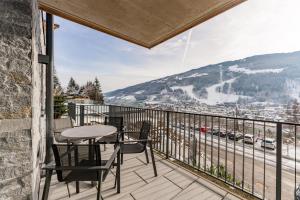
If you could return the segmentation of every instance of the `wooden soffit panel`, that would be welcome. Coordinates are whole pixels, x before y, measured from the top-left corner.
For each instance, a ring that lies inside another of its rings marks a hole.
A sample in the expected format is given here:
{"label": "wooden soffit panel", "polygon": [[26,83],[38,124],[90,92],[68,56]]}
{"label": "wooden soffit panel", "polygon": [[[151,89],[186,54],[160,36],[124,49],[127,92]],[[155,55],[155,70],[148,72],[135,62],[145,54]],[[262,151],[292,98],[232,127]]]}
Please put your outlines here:
{"label": "wooden soffit panel", "polygon": [[38,0],[40,9],[53,14],[89,27],[145,47],[150,48],[160,43],[221,13],[247,0]]}

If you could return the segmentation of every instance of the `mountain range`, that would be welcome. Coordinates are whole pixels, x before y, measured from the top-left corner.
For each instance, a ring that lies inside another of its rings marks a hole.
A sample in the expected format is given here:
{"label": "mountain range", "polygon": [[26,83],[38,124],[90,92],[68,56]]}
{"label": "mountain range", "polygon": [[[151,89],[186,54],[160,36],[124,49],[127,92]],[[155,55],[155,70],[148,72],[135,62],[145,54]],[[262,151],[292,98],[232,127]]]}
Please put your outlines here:
{"label": "mountain range", "polygon": [[160,103],[177,104],[181,102],[186,102],[211,105],[216,105],[230,103],[261,103],[265,102],[280,103],[286,103],[291,100],[295,99],[300,100],[300,51],[295,52],[268,54],[249,57],[243,59],[204,66],[186,72],[165,77],[113,91],[105,94],[106,102],[119,104],[146,103],[153,104]]}

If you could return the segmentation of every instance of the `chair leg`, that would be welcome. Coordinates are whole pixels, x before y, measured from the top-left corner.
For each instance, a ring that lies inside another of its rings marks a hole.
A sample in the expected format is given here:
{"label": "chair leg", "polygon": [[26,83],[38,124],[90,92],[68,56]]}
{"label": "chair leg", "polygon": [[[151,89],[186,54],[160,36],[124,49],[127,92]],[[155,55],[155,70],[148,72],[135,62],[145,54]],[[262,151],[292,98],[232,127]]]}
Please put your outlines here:
{"label": "chair leg", "polygon": [[103,199],[101,195],[101,188],[102,176],[102,172],[100,171],[98,175],[100,176],[98,176],[98,180],[97,195],[97,200],[100,200],[100,198]]}
{"label": "chair leg", "polygon": [[79,183],[80,182],[76,181],[76,193],[80,193]]}
{"label": "chair leg", "polygon": [[149,163],[148,152],[147,153],[147,148],[145,148],[145,153],[147,164]]}
{"label": "chair leg", "polygon": [[44,189],[42,197],[42,200],[47,200],[48,198],[50,186],[52,173],[54,171],[50,170],[47,170],[46,173],[46,178],[45,182]]}
{"label": "chair leg", "polygon": [[117,176],[116,174],[114,184],[114,188],[116,188],[117,184]]}
{"label": "chair leg", "polygon": [[97,194],[97,200],[100,200],[100,197],[102,200],[101,191],[101,180],[98,181]]}
{"label": "chair leg", "polygon": [[71,165],[71,157],[70,146],[70,142],[71,141],[67,140],[67,144],[68,158],[68,163],[70,167]]}
{"label": "chair leg", "polygon": [[66,184],[68,193],[69,199],[71,195],[70,194],[69,186],[67,182]]}
{"label": "chair leg", "polygon": [[121,173],[120,166],[121,168],[120,160],[120,156],[121,158],[120,152],[118,152],[117,157],[117,163],[116,176],[117,180],[116,178],[117,182],[117,193],[120,193],[121,184],[120,180],[121,182]]}
{"label": "chair leg", "polygon": [[[75,145],[74,153],[75,161],[75,166],[77,166],[79,162],[78,159],[78,149]],[[80,182],[76,181],[76,193],[79,193],[80,191],[79,187],[79,183]]]}
{"label": "chair leg", "polygon": [[121,164],[123,164],[123,153],[121,153]]}
{"label": "chair leg", "polygon": [[157,177],[157,173],[155,161],[153,150],[152,145],[152,143],[150,143],[149,146],[150,146],[150,150],[151,156],[153,167],[154,172],[154,176]]}

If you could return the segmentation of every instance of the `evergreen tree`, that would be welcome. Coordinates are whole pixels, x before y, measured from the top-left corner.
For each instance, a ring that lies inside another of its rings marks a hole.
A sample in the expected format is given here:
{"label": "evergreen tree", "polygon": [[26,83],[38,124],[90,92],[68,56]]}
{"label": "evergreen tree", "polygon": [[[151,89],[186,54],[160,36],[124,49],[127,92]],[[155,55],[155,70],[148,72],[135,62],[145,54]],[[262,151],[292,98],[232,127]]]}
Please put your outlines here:
{"label": "evergreen tree", "polygon": [[68,85],[66,93],[69,95],[74,95],[78,94],[80,88],[79,87],[79,86],[71,76],[69,83],[68,84]]}
{"label": "evergreen tree", "polygon": [[54,96],[54,117],[55,119],[59,118],[66,113],[67,113],[68,110],[66,105],[65,103],[66,101],[64,96],[60,95],[58,96]]}
{"label": "evergreen tree", "polygon": [[80,86],[78,93],[79,95],[84,96],[85,96],[84,92],[85,88],[85,84],[84,86]]}
{"label": "evergreen tree", "polygon": [[104,98],[102,92],[101,86],[99,81],[97,77],[96,76],[94,83],[94,100],[96,103],[103,104],[104,102]]}
{"label": "evergreen tree", "polygon": [[95,101],[95,103],[103,104],[104,102],[104,98],[102,92],[101,86],[99,81],[96,77],[94,82],[88,81],[85,86],[84,86],[79,90],[81,91],[80,93],[81,95],[89,97],[91,100]]}
{"label": "evergreen tree", "polygon": [[67,106],[65,105],[66,101],[64,96],[63,95],[63,90],[61,86],[60,82],[57,76],[57,74],[55,69],[54,67],[53,80],[53,87],[54,105],[54,117],[55,119],[59,118],[67,112]]}

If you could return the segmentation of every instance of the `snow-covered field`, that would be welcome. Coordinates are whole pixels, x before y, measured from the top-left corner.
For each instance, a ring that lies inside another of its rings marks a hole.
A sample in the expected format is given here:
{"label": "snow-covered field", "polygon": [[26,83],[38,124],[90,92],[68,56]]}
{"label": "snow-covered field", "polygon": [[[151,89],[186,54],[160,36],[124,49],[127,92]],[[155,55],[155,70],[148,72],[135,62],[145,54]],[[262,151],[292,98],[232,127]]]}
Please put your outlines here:
{"label": "snow-covered field", "polygon": [[197,73],[190,75],[183,78],[192,78],[199,77],[206,76],[209,74],[205,73]]}
{"label": "snow-covered field", "polygon": [[180,89],[187,95],[193,99],[198,100],[200,100],[195,94],[193,91],[194,87],[193,85],[188,85],[186,86],[174,86],[170,88],[173,90]]}
{"label": "snow-covered field", "polygon": [[145,92],[145,90],[138,90],[140,91],[136,91],[135,94],[141,94]]}
{"label": "snow-covered field", "polygon": [[[209,105],[215,105],[219,103],[231,102],[235,102],[240,98],[250,98],[245,96],[239,95],[237,95],[233,93],[227,93],[229,94],[224,93],[221,91],[217,91],[217,88],[223,88],[223,87],[227,82],[229,85],[229,86],[237,79],[235,78],[225,81],[221,81],[223,82],[210,86],[211,87],[206,88],[207,92],[207,98],[205,99],[200,99],[200,102]],[[229,90],[230,92],[230,89]]]}
{"label": "snow-covered field", "polygon": [[232,65],[234,66],[230,66],[228,69],[233,72],[248,74],[252,74],[265,73],[280,73],[285,69],[283,68],[274,69],[270,69],[254,70],[248,69],[240,67],[237,65]]}
{"label": "snow-covered field", "polygon": [[[234,78],[224,81],[223,81],[217,84],[215,84],[207,88],[206,87],[207,94],[207,98],[201,98],[196,95],[193,91],[194,87],[193,85],[181,86],[175,86],[171,87],[172,90],[181,89],[187,95],[191,98],[196,100],[201,103],[204,103],[208,105],[215,105],[221,103],[231,102],[235,102],[240,98],[250,98],[250,97],[239,95],[232,93],[224,93],[221,91],[216,90],[219,88],[223,88],[223,87],[226,83],[230,85],[229,86],[237,79],[235,78]],[[230,92],[230,87],[229,90]]]}
{"label": "snow-covered field", "polygon": [[291,80],[287,80],[285,84],[286,89],[286,93],[291,97],[294,99],[298,99],[296,100],[300,101],[300,88],[299,81]]}

